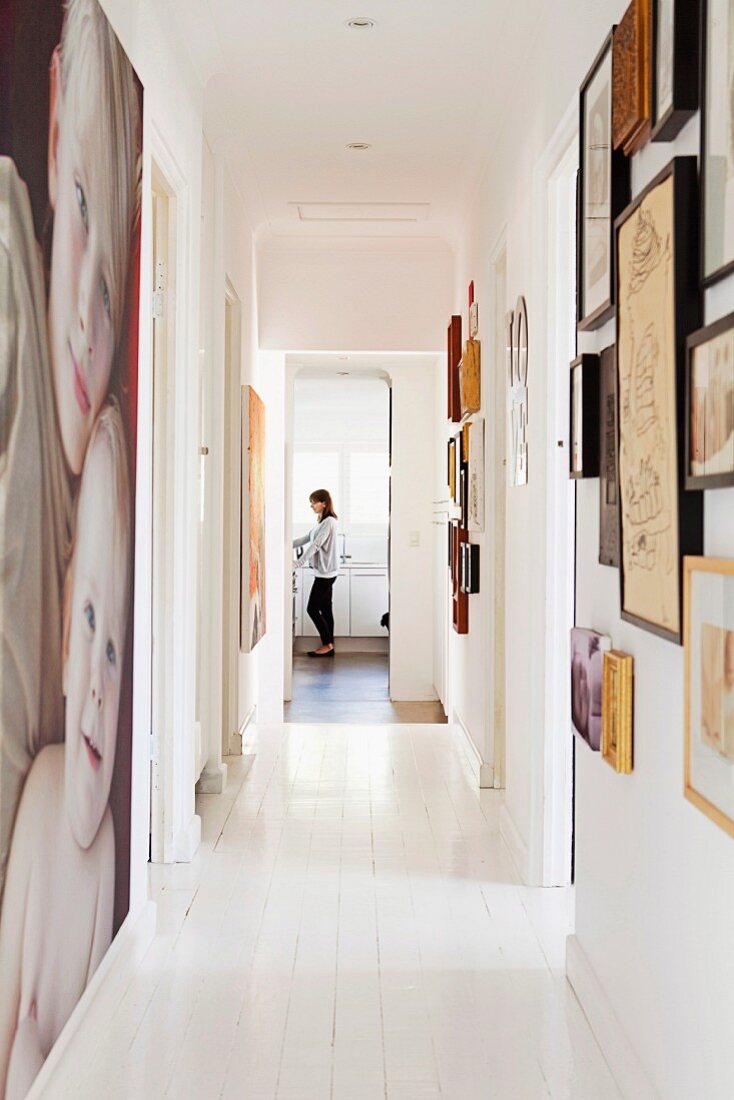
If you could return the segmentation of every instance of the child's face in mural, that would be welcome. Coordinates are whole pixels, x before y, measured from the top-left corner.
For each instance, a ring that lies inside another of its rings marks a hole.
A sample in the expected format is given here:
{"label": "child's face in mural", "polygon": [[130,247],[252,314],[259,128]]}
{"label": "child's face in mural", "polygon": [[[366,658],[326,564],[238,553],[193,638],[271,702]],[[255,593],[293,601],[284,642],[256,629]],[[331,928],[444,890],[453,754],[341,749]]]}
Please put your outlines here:
{"label": "child's face in mural", "polygon": [[[57,53],[52,64],[52,85],[49,146],[49,194],[54,216],[48,312],[49,348],[61,440],[69,469],[75,474],[80,473],[92,426],[107,393],[115,345],[115,332],[112,315],[111,278],[112,251],[106,204],[95,159],[94,142],[88,120],[65,114]],[[96,149],[97,158],[104,156],[103,149]],[[89,102],[90,117],[95,105]]]}
{"label": "child's face in mural", "polygon": [[77,521],[77,540],[68,581],[64,684],[66,699],[65,735],[66,801],[72,831],[79,844],[86,849],[93,842],[108,802],[114,765],[120,697],[126,612],[126,585],[127,563],[117,535],[120,520],[115,514],[115,480],[110,448],[102,441],[94,441],[84,469]]}

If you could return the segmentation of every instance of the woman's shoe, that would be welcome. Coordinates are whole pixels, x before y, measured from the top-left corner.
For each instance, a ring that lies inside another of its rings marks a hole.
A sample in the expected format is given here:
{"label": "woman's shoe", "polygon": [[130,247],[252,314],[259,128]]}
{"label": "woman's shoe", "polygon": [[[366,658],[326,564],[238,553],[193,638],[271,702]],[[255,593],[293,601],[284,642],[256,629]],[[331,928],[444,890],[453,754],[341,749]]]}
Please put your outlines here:
{"label": "woman's shoe", "polygon": [[327,658],[335,656],[335,651],[332,647],[332,649],[322,653],[315,651],[309,651],[307,655],[312,658]]}

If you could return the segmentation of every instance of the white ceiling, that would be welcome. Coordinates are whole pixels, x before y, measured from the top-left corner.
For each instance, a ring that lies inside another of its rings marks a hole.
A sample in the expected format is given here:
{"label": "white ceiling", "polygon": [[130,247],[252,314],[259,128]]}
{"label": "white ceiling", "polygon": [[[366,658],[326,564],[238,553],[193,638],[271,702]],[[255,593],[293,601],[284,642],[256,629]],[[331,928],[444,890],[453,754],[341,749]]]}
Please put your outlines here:
{"label": "white ceiling", "polygon": [[[520,82],[530,42],[541,31],[543,0],[232,0],[163,0],[206,88],[207,133],[213,143],[222,142],[241,185],[255,199],[261,228],[272,237],[385,237],[453,241],[461,212],[479,184],[503,107]],[[378,26],[365,32],[346,29],[347,19],[368,15]],[[373,148],[357,153],[344,147],[350,142],[369,142]]]}

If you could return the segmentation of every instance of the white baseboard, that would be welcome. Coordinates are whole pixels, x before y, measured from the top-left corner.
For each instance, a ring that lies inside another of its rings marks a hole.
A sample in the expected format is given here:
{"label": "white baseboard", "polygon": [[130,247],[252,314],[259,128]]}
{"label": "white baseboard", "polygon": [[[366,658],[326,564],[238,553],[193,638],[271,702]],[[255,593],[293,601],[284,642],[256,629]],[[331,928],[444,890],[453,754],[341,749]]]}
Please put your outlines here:
{"label": "white baseboard", "polygon": [[490,789],[494,787],[494,773],[493,766],[485,762],[468,728],[459,714],[455,710],[454,715],[455,726],[463,733],[469,762],[481,789]]}
{"label": "white baseboard", "polygon": [[253,703],[245,715],[237,732],[230,737],[230,745],[231,755],[246,755],[247,731],[254,725],[257,713],[257,704]]}
{"label": "white baseboard", "polygon": [[530,881],[529,868],[529,851],[527,843],[522,838],[512,817],[505,804],[503,804],[500,811],[500,834],[508,849],[522,882],[527,885]]}
{"label": "white baseboard", "polygon": [[201,840],[201,817],[193,814],[188,826],[178,832],[174,842],[174,863],[188,863],[192,861],[199,848]]}
{"label": "white baseboard", "polygon": [[89,1065],[90,1053],[97,1046],[97,1037],[110,1029],[113,1016],[131,978],[155,936],[156,926],[156,905],[149,899],[136,915],[129,914],[96,971],[51,1051],[25,1100],[63,1100],[76,1094],[79,1083]]}
{"label": "white baseboard", "polygon": [[583,1010],[620,1091],[625,1100],[659,1100],[659,1095],[653,1087],[608,998],[576,936],[569,935],[566,942],[566,976]]}

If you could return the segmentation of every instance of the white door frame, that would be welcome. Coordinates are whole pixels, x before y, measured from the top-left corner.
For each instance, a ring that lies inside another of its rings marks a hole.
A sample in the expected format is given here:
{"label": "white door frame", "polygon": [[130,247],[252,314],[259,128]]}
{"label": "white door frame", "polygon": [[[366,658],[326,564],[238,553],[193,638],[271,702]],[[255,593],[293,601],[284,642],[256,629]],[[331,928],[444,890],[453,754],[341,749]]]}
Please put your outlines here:
{"label": "white door frame", "polygon": [[[569,106],[534,174],[534,236],[539,252],[534,258],[536,308],[545,315],[539,317],[536,331],[546,333],[546,486],[545,545],[546,563],[544,623],[545,653],[541,730],[532,756],[532,791],[529,860],[529,882],[545,886],[566,886],[571,880],[571,855],[573,820],[573,747],[570,730],[568,642],[573,619],[575,512],[575,490],[568,476],[568,366],[575,353],[575,337],[569,332],[568,319],[575,300],[575,235],[568,241],[569,199],[575,204],[575,176],[578,163],[578,107],[576,99]],[[565,271],[558,272],[561,255],[570,261]]]}
{"label": "white door frame", "polygon": [[222,755],[242,753],[242,737],[239,731],[238,705],[239,637],[239,609],[240,479],[240,447],[241,323],[241,302],[229,278],[225,276],[224,311],[224,411],[223,451],[223,546],[222,639],[222,674],[221,749]]}
{"label": "white door frame", "polygon": [[187,182],[162,134],[153,122],[149,127],[151,151],[147,213],[151,227],[153,192],[165,202],[168,223],[166,237],[168,284],[164,309],[165,338],[163,363],[152,354],[155,335],[151,325],[151,356],[155,377],[150,380],[155,392],[149,439],[153,471],[151,552],[152,582],[151,787],[151,861],[156,862],[190,861],[200,842],[200,821],[194,812],[194,736],[195,610],[189,597],[196,580],[195,504],[191,488],[196,484],[192,440],[196,438],[196,403],[191,401],[192,374],[195,388],[195,371],[188,370],[187,351],[190,347],[189,192]]}

